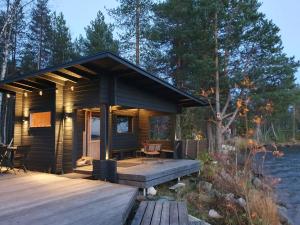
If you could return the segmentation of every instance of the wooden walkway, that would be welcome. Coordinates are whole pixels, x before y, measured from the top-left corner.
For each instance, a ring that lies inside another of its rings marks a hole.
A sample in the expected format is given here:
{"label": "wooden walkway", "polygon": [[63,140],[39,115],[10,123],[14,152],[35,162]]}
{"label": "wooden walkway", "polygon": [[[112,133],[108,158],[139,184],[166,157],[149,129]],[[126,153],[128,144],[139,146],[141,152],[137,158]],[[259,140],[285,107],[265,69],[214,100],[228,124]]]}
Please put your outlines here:
{"label": "wooden walkway", "polygon": [[[147,188],[167,182],[178,178],[184,176],[194,173],[198,172],[200,169],[200,165],[199,161],[195,160],[186,160],[182,159],[178,160],[170,159],[136,158],[131,159],[123,160],[118,161],[117,174],[118,172],[118,183],[121,184],[133,186],[141,188]],[[74,171],[78,173],[88,174],[92,175],[92,166],[88,166],[84,167],[79,167]]]}
{"label": "wooden walkway", "polygon": [[176,201],[171,202],[165,201],[167,202],[143,201],[140,205],[133,220],[131,225],[189,225],[188,214],[186,204],[183,202],[174,202]]}
{"label": "wooden walkway", "polygon": [[19,175],[7,174],[0,176],[0,225],[72,225],[103,225],[124,224],[133,205],[137,194],[137,189],[131,187],[103,182],[84,179],[71,179],[54,175],[39,173],[29,173],[25,175]]}

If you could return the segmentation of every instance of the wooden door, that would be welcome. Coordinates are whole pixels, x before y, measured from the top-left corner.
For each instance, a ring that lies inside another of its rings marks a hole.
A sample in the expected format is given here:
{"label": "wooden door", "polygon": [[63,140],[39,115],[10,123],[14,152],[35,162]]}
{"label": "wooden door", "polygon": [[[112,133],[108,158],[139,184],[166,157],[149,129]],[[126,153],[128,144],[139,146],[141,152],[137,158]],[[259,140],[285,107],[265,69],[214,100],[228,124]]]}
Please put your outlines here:
{"label": "wooden door", "polygon": [[91,157],[96,160],[100,160],[100,112],[86,111],[86,132],[82,135],[86,136],[86,144],[85,155]]}

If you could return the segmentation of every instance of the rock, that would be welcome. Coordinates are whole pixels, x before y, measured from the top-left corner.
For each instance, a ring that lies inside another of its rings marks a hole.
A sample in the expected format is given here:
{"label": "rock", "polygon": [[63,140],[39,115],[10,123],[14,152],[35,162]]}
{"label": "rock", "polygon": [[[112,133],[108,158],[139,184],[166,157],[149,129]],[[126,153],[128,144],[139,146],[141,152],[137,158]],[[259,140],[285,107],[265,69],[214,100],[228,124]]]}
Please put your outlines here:
{"label": "rock", "polygon": [[174,197],[166,196],[161,196],[159,200],[162,201],[164,200],[169,201],[175,201],[175,198]]}
{"label": "rock", "polygon": [[176,192],[177,189],[185,187],[185,183],[178,183],[174,185],[169,188],[171,190],[175,190]]}
{"label": "rock", "polygon": [[285,207],[279,206],[278,207],[278,212],[279,218],[281,223],[285,225],[293,225],[293,224],[292,220],[288,217],[287,213],[287,209]]}
{"label": "rock", "polygon": [[229,194],[225,194],[225,199],[230,202],[234,202],[235,201],[234,194],[232,193],[227,193]]}
{"label": "rock", "polygon": [[151,187],[147,189],[147,194],[154,196],[156,195],[157,191],[154,187]]}
{"label": "rock", "polygon": [[211,192],[212,188],[212,183],[211,183],[204,181],[200,181],[199,184],[199,188],[200,188],[206,192]]}
{"label": "rock", "polygon": [[261,180],[259,178],[255,177],[254,179],[253,177],[252,183],[256,189],[262,188],[263,184]]}
{"label": "rock", "polygon": [[213,209],[210,209],[208,215],[208,216],[212,218],[217,219],[223,218],[218,212]]}
{"label": "rock", "polygon": [[210,225],[210,224],[203,220],[197,218],[191,215],[188,216],[189,220],[189,224],[192,225]]}
{"label": "rock", "polygon": [[237,198],[237,202],[241,207],[245,208],[246,207],[246,203],[245,199],[241,198],[239,198],[238,200]]}
{"label": "rock", "polygon": [[209,193],[211,197],[212,196],[218,198],[222,198],[223,197],[222,193],[221,193],[217,190],[216,189],[212,189]]}

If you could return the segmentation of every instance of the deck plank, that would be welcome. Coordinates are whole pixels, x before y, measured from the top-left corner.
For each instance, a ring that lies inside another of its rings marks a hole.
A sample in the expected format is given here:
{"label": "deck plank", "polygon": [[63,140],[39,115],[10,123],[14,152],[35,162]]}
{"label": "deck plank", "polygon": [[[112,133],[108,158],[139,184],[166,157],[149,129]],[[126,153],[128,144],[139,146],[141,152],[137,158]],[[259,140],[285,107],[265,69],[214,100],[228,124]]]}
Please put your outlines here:
{"label": "deck plank", "polygon": [[150,225],[152,218],[155,206],[155,202],[153,201],[149,201],[144,215],[143,218],[141,225]]}
{"label": "deck plank", "polygon": [[164,202],[163,204],[163,208],[161,216],[161,225],[169,225],[170,223],[170,203],[168,202]]}
{"label": "deck plank", "polygon": [[178,202],[178,208],[179,220],[179,224],[182,225],[187,225],[189,224],[188,217],[188,213],[186,203],[182,202]]}
{"label": "deck plank", "polygon": [[161,217],[162,212],[163,204],[162,202],[156,202],[155,208],[154,210],[153,217],[151,223],[151,225],[160,225]]}
{"label": "deck plank", "polygon": [[140,225],[142,221],[144,215],[148,204],[148,202],[144,201],[142,202],[141,202],[139,207],[136,213],[131,225]]}
{"label": "deck plank", "polygon": [[176,202],[170,202],[170,224],[175,225],[179,225],[178,207],[178,203]]}
{"label": "deck plank", "polygon": [[125,221],[132,206],[137,193],[137,189],[131,187],[103,182],[81,179],[71,179],[54,175],[37,173],[18,177],[14,174],[12,178],[4,177],[0,177],[0,183],[5,187],[4,183],[8,184],[4,190],[4,192],[0,192],[0,225],[20,225],[60,225],[101,224],[105,225],[114,224],[123,224]]}

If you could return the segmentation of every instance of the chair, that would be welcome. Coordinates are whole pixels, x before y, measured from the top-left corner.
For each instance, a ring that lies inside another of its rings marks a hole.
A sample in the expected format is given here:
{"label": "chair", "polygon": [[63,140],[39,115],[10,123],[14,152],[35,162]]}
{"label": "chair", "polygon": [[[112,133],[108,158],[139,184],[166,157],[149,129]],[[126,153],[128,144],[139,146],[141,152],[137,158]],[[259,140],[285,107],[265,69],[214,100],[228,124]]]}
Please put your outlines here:
{"label": "chair", "polygon": [[145,144],[144,147],[144,151],[143,151],[146,156],[155,156],[160,155],[160,153],[162,145],[160,144]]}
{"label": "chair", "polygon": [[14,154],[13,162],[14,166],[16,162],[17,163],[17,167],[19,167],[19,170],[23,169],[26,174],[27,170],[27,163],[28,155],[30,151],[30,146],[26,146],[25,145],[21,146],[18,146]]}

